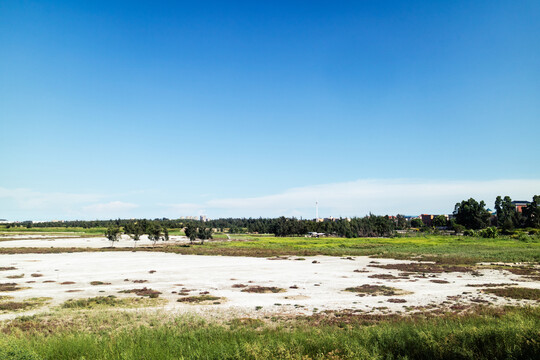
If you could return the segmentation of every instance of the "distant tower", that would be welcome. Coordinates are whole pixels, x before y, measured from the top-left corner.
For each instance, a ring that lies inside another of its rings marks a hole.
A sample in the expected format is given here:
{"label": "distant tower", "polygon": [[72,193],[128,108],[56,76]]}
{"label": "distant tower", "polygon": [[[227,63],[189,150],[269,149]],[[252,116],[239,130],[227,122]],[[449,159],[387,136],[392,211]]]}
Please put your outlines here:
{"label": "distant tower", "polygon": [[319,218],[318,213],[318,201],[316,201],[316,220],[317,222]]}

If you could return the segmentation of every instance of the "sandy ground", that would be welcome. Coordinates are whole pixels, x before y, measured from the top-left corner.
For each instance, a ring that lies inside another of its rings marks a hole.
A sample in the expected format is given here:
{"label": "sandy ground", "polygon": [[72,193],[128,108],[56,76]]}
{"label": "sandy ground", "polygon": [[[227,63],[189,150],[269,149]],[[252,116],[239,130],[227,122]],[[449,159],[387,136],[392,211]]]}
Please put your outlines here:
{"label": "sandy ground", "polygon": [[[409,275],[407,279],[385,280],[368,277],[377,274],[391,274],[397,276],[401,271],[377,268],[369,265],[410,262],[390,259],[374,259],[367,257],[342,258],[322,256],[310,257],[298,261],[298,256],[280,260],[244,257],[182,255],[167,253],[126,251],[122,252],[77,253],[61,254],[28,254],[0,255],[0,267],[14,266],[15,270],[0,271],[0,283],[15,283],[28,289],[0,293],[15,297],[14,301],[37,297],[52,297],[49,305],[34,311],[0,314],[0,320],[45,311],[70,299],[109,295],[129,296],[133,294],[118,294],[120,290],[147,287],[162,292],[161,298],[168,301],[157,310],[172,313],[176,312],[223,313],[236,316],[255,316],[273,314],[310,314],[315,311],[347,309],[382,312],[404,312],[410,307],[450,306],[457,303],[464,304],[486,300],[493,304],[514,304],[519,302],[482,293],[480,288],[466,286],[470,284],[511,283],[528,287],[540,288],[540,284],[505,271],[493,270],[480,270],[481,276],[476,276],[470,273],[443,273],[424,277],[420,274]],[[343,290],[348,287],[355,287],[363,284],[386,285],[410,292],[405,295],[359,297],[354,293]],[[181,296],[177,294],[182,288],[190,290],[189,295],[195,295],[207,291],[212,295],[225,298],[220,304],[195,305],[176,302]],[[253,293],[241,292],[242,288],[233,288],[234,284],[282,287],[286,292],[276,293]],[[101,281],[112,284],[94,286],[90,285],[90,281]],[[406,303],[391,303],[388,299],[404,299]],[[23,278],[11,279],[7,276],[24,274]],[[435,283],[430,280],[444,280],[450,283]],[[133,283],[133,280],[149,280],[145,283]],[[75,282],[69,285],[61,285],[62,282]],[[43,274],[33,278],[31,274]],[[33,240],[23,240],[21,244]]]}
{"label": "sandy ground", "polygon": [[[28,234],[30,235],[16,235],[0,236],[0,247],[58,247],[67,248],[71,247],[92,248],[96,248],[111,247],[111,242],[104,237],[76,237],[72,235],[65,235],[57,236]],[[135,246],[152,246],[152,243],[145,234],[140,240],[136,242],[124,234],[119,242],[115,242],[114,247],[131,248]],[[189,243],[188,238],[184,236],[170,236],[170,240],[166,244]],[[8,239],[17,239],[15,240],[3,240],[3,238]],[[164,243],[161,240],[158,244]]]}

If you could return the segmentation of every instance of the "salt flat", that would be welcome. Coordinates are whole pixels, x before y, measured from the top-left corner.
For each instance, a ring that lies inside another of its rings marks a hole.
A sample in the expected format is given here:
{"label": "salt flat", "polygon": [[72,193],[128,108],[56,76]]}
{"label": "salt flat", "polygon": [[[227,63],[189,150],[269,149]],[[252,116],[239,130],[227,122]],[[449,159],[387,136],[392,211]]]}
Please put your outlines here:
{"label": "salt flat", "polygon": [[[374,266],[411,262],[389,259],[375,259],[367,257],[344,258],[323,256],[301,258],[293,257],[274,259],[247,257],[182,255],[171,253],[122,251],[118,252],[81,252],[77,253],[0,255],[0,266],[17,268],[0,272],[0,283],[15,283],[27,289],[0,294],[13,296],[16,301],[36,297],[52,297],[48,306],[31,312],[8,313],[0,314],[0,320],[29,313],[44,311],[72,299],[111,295],[126,297],[135,295],[118,293],[122,290],[147,287],[161,292],[160,298],[167,301],[156,310],[171,312],[196,312],[214,314],[256,315],[261,314],[310,314],[314,311],[350,309],[361,311],[404,312],[409,307],[449,306],[453,304],[489,301],[493,304],[514,304],[519,302],[482,293],[481,288],[466,286],[475,284],[496,283],[509,283],[539,288],[540,284],[502,270],[485,269],[476,274],[468,272],[399,275],[401,271],[379,268]],[[365,284],[384,285],[402,290],[407,294],[387,296],[360,296],[344,289]],[[202,291],[223,298],[218,304],[193,305],[176,301],[183,297],[178,294],[183,288],[191,295],[199,295]],[[286,291],[276,293],[245,293],[239,285],[277,287]],[[369,276],[382,274],[393,275],[400,279],[380,279]],[[91,285],[91,281],[101,281],[110,285]],[[402,299],[403,303],[388,302],[391,299]],[[148,280],[143,283],[134,283],[135,280]],[[22,278],[7,277],[24,274]]]}

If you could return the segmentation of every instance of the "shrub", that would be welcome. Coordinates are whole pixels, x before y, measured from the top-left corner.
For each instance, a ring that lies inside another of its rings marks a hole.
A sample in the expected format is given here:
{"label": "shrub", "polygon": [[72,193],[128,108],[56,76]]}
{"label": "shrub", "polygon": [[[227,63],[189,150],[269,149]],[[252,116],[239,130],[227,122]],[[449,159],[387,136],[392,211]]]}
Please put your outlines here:
{"label": "shrub", "polygon": [[466,236],[475,236],[477,235],[475,231],[470,229],[467,229],[463,231],[463,235]]}
{"label": "shrub", "polygon": [[484,238],[496,238],[497,236],[497,228],[492,226],[493,227],[489,227],[480,231],[480,236],[482,236]]}

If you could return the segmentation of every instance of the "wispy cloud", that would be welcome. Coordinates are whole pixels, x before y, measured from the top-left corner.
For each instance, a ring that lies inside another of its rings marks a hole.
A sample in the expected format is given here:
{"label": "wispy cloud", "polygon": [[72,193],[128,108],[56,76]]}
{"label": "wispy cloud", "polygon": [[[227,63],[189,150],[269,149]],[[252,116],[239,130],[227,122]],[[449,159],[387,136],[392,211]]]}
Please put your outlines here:
{"label": "wispy cloud", "polygon": [[[378,214],[418,214],[423,212],[432,213],[447,213],[452,211],[455,203],[471,197],[486,201],[488,207],[492,207],[496,195],[509,195],[515,199],[530,199],[535,194],[540,194],[540,180],[522,180],[452,181],[413,180],[407,179],[381,180],[373,179],[293,188],[277,194],[246,198],[226,198],[209,200],[200,204],[190,204],[185,209],[205,209],[210,216],[261,216],[295,216],[314,217],[315,200],[319,202],[321,216],[362,216],[372,212]],[[170,205],[171,209],[183,209],[184,204]]]}
{"label": "wispy cloud", "polygon": [[125,212],[139,207],[137,204],[119,201],[110,201],[112,202],[92,204],[84,207],[83,208],[84,211],[91,214],[95,216],[112,216],[114,217]]}
{"label": "wispy cloud", "polygon": [[64,193],[57,192],[49,193],[25,189],[9,189],[0,187],[0,216],[13,220],[38,219],[105,219],[121,217],[166,217],[175,218],[185,215],[197,215],[206,214],[212,218],[225,217],[259,217],[292,216],[310,218],[315,217],[315,201],[319,202],[320,216],[363,216],[371,212],[377,214],[393,214],[448,213],[452,211],[455,203],[471,197],[486,201],[488,207],[493,207],[493,203],[497,195],[510,195],[513,199],[530,200],[534,194],[540,194],[540,179],[521,179],[474,181],[446,181],[399,179],[366,179],[354,181],[293,188],[279,193],[262,195],[257,197],[211,198],[202,202],[166,203],[157,196],[144,201],[136,194],[117,194],[113,195]]}

